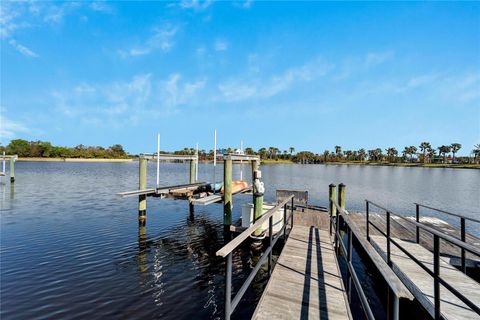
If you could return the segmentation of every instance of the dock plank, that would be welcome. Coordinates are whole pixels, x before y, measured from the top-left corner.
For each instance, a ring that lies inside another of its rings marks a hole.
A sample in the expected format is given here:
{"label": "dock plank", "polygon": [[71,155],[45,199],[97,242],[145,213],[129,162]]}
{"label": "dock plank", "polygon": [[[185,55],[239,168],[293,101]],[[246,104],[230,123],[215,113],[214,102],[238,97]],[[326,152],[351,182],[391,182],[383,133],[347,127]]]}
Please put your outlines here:
{"label": "dock plank", "polygon": [[340,272],[328,231],[311,226],[301,226],[294,226],[278,260],[266,288],[258,305],[252,319],[298,319],[307,317],[314,319],[351,319],[350,311]]}
{"label": "dock plank", "polygon": [[[391,258],[393,265],[393,269],[418,300],[431,315],[434,316],[434,311],[433,278],[424,270],[396,246],[392,243],[391,248]],[[457,290],[477,305],[480,305],[480,284],[449,264],[442,256],[440,259],[440,276]],[[443,286],[440,286],[441,305],[440,309],[442,314],[445,319],[480,319],[480,316],[471,309],[452,293]],[[433,272],[433,253],[416,243],[397,238],[393,239],[412,254]],[[371,244],[385,257],[387,245],[385,236],[371,235]]]}

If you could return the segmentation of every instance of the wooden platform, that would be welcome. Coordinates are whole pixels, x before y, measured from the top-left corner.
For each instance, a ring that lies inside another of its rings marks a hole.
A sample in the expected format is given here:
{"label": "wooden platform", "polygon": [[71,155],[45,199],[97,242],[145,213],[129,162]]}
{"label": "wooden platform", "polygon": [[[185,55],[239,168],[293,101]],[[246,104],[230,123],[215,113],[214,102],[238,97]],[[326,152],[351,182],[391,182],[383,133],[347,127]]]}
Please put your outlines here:
{"label": "wooden platform", "polygon": [[[392,217],[391,229],[392,235],[404,240],[414,241],[416,237],[415,234],[415,227],[410,223],[397,217]],[[420,222],[426,225],[441,231],[456,238],[460,238],[460,230],[440,219],[428,217],[421,217]],[[448,256],[450,264],[459,265],[460,249],[457,247],[445,241],[441,241],[440,252],[441,256]],[[355,212],[350,212],[351,221],[353,219],[366,238],[366,218],[365,213]],[[430,233],[420,231],[420,244],[428,250],[433,251],[433,237]],[[385,215],[381,214],[370,214],[370,220],[382,230],[385,231],[386,227]],[[467,252],[467,266],[472,267],[480,267],[480,258]],[[473,245],[480,246],[480,238],[467,233],[466,238],[466,242]],[[370,225],[370,232],[373,236],[381,234]],[[415,220],[411,216],[410,219]]]}
{"label": "wooden platform", "polygon": [[325,319],[331,320],[340,319],[350,319],[351,315],[338,264],[328,232],[312,226],[308,227],[294,224],[292,231],[275,266],[274,270],[255,312],[252,319]]}
{"label": "wooden platform", "polygon": [[[396,246],[392,243],[391,248],[391,258],[395,272],[429,313],[434,317],[433,279],[430,275],[404,253]],[[457,290],[466,296],[477,305],[480,305],[480,284],[463,273],[448,263],[448,259],[440,258],[440,276]],[[441,300],[440,307],[442,315],[446,319],[479,319],[480,317],[452,293],[444,287],[440,286]],[[394,240],[423,263],[426,266],[433,271],[433,253],[416,243],[395,238]],[[371,244],[386,258],[386,238],[383,236],[371,236]]]}

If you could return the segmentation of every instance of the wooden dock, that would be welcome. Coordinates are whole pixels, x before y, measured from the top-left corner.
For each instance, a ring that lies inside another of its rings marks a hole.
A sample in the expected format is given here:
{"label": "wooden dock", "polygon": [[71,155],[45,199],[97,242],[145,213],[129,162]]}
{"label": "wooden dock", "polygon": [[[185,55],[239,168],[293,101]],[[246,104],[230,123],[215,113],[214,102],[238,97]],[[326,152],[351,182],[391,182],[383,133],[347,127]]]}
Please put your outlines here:
{"label": "wooden dock", "polygon": [[[429,313],[434,317],[434,289],[432,277],[416,263],[403,252],[394,245],[391,245],[391,255],[392,267],[395,272]],[[469,299],[473,301],[477,306],[480,305],[480,284],[448,263],[448,260],[440,258],[440,275],[457,290],[464,294],[468,294]],[[441,300],[441,310],[442,316],[446,319],[480,319],[479,315],[472,310],[452,293],[442,285],[440,286]],[[393,239],[412,254],[433,272],[433,253],[416,243],[395,238]],[[371,242],[381,254],[386,258],[387,245],[385,236],[371,236]]]}
{"label": "wooden dock", "polygon": [[252,319],[328,319],[332,320],[339,319],[351,319],[347,296],[343,284],[335,252],[328,231],[311,226],[294,225],[292,230],[273,271],[272,275],[257,307]]}

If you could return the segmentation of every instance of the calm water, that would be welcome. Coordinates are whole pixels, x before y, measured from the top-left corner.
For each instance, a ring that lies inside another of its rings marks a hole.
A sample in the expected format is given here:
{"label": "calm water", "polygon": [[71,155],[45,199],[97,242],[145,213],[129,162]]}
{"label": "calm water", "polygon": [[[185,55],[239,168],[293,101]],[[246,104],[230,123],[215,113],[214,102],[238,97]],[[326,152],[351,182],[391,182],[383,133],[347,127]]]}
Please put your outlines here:
{"label": "calm water", "polygon": [[[222,205],[196,207],[194,217],[188,215],[188,203],[180,201],[148,199],[147,224],[146,229],[139,229],[137,222],[137,200],[133,198],[122,199],[115,196],[116,192],[136,189],[138,163],[16,163],[16,182],[14,187],[7,183],[0,184],[1,232],[0,291],[0,318],[5,319],[45,319],[118,318],[215,319],[223,316],[223,261],[215,257],[215,253],[223,244]],[[273,202],[276,188],[308,190],[312,203],[325,206],[329,183],[345,183],[347,187],[347,208],[355,210],[363,210],[363,199],[367,198],[384,205],[399,213],[414,214],[412,202],[418,201],[471,216],[477,216],[480,205],[479,183],[480,171],[471,170],[344,166],[286,165],[262,166],[267,191],[266,200]],[[240,282],[249,272],[258,257],[247,246],[241,248],[234,259],[234,284],[238,288]],[[235,316],[241,318],[250,316],[266,281],[265,273],[260,273]],[[165,185],[187,182],[188,165],[184,164],[162,164],[161,178]],[[251,200],[251,196],[241,195],[234,198],[234,220],[240,218],[240,204]],[[200,164],[199,181],[212,180],[212,166]],[[149,165],[149,186],[155,182],[155,163]],[[217,177],[223,176],[223,169],[220,165],[217,169]],[[237,165],[233,176],[240,177]]]}

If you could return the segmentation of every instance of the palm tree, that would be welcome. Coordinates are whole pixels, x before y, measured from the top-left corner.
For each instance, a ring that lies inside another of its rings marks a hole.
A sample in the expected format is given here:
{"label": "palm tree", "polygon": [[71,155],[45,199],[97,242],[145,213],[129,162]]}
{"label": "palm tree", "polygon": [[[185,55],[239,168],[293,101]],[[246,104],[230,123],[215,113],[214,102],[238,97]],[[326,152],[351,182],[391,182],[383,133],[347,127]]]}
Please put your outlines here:
{"label": "palm tree", "polygon": [[353,152],[349,150],[348,150],[344,152],[346,157],[346,160],[350,160],[351,156],[352,156]]}
{"label": "palm tree", "polygon": [[324,162],[327,162],[329,158],[330,152],[327,150],[326,150],[323,152]]}
{"label": "palm tree", "polygon": [[334,149],[335,147],[335,152],[337,159],[342,157],[342,150],[341,146],[335,146]]}
{"label": "palm tree", "polygon": [[295,148],[293,147],[289,147],[289,150],[291,156],[295,151]]}
{"label": "palm tree", "polygon": [[433,148],[428,148],[427,151],[429,162],[432,162],[434,159],[436,154],[436,150]]}
{"label": "palm tree", "polygon": [[364,158],[365,160],[366,154],[366,153],[365,149],[362,148],[358,150],[358,156],[360,161],[363,162]]}
{"label": "palm tree", "polygon": [[394,162],[395,157],[398,155],[398,151],[393,147],[391,147],[386,149],[387,155],[390,162]]}
{"label": "palm tree", "polygon": [[423,160],[424,164],[426,162],[426,158],[427,150],[430,149],[431,149],[431,144],[427,142],[422,142],[419,147],[423,154]]}
{"label": "palm tree", "polygon": [[451,147],[451,150],[453,154],[453,157],[452,162],[455,163],[455,154],[461,149],[462,145],[458,143],[452,143],[450,147]]}
{"label": "palm tree", "polygon": [[442,155],[443,153],[443,163],[446,163],[446,156],[451,150],[451,148],[452,147],[443,145],[437,148],[439,150],[439,154]]}
{"label": "palm tree", "polygon": [[265,159],[267,154],[267,152],[266,148],[260,148],[258,151],[260,158]]}
{"label": "palm tree", "polygon": [[477,158],[480,158],[480,144],[476,144],[478,145],[474,145],[474,150],[473,148],[472,152],[474,155],[474,160],[475,164],[477,162]]}

